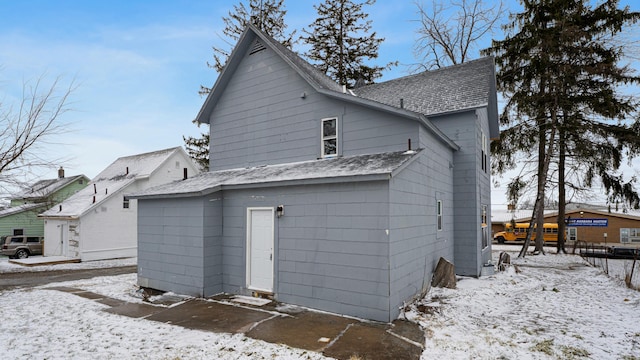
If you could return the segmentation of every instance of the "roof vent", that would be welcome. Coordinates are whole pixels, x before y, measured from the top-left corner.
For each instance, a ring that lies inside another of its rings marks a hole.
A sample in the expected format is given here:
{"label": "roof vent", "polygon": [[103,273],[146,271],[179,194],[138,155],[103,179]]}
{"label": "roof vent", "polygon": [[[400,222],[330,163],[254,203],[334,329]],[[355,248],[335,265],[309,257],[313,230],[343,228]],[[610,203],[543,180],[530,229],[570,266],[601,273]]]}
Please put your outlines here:
{"label": "roof vent", "polygon": [[251,55],[266,49],[266,47],[260,40],[256,40],[249,54],[250,55]]}

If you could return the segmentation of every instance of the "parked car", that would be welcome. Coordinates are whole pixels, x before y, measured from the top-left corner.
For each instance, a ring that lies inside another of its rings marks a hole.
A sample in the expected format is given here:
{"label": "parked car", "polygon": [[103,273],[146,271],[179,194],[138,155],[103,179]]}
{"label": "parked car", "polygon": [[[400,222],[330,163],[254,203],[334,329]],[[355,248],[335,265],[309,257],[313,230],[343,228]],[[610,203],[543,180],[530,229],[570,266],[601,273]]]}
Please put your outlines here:
{"label": "parked car", "polygon": [[44,238],[40,236],[27,236],[21,235],[19,236],[2,236],[0,239],[0,244],[2,244],[0,251],[0,254],[8,256],[11,258],[26,258],[32,255],[41,255],[43,251],[43,246]]}

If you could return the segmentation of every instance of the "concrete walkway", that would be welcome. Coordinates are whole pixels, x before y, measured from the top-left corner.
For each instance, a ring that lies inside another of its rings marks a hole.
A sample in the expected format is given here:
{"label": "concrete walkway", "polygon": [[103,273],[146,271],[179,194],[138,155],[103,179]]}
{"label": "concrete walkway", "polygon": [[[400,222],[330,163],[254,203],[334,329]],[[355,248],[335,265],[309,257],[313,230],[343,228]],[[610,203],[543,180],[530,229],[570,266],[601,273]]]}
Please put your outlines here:
{"label": "concrete walkway", "polygon": [[49,289],[71,293],[110,306],[106,311],[114,314],[175,325],[191,329],[225,333],[241,333],[251,338],[321,353],[326,356],[338,359],[419,359],[423,350],[424,332],[415,324],[405,321],[397,320],[390,324],[371,322],[308,310],[293,306],[287,306],[271,301],[263,305],[246,303],[251,301],[236,302],[233,296],[227,295],[203,299],[157,299],[163,306],[144,303],[130,303],[79,289],[64,287],[53,287]]}

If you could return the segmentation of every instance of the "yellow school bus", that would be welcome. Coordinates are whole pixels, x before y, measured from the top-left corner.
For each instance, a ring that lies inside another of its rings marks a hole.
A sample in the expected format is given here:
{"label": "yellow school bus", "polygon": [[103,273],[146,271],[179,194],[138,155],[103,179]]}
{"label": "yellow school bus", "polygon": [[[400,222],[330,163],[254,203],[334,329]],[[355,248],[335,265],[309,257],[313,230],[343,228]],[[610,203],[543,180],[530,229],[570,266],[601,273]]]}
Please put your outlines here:
{"label": "yellow school bus", "polygon": [[[494,240],[501,244],[507,242],[520,241],[524,241],[530,224],[528,223],[516,223],[514,228],[510,222],[505,225],[505,230],[494,234]],[[543,238],[545,242],[557,242],[558,232],[558,223],[543,223]],[[535,223],[532,235],[531,240],[533,243],[536,237],[535,228]]]}

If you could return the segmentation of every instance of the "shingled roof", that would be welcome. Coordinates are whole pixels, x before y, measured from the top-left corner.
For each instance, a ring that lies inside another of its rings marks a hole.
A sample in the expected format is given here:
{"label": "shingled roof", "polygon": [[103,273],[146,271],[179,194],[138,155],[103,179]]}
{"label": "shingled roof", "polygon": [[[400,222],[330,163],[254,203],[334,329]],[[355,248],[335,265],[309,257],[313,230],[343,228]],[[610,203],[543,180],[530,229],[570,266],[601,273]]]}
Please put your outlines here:
{"label": "shingled roof", "polygon": [[303,183],[351,182],[358,181],[387,179],[401,169],[411,161],[419,151],[404,151],[341,157],[255,167],[224,170],[203,173],[191,178],[157,186],[134,194],[130,194],[130,198],[157,198],[199,196],[215,192],[224,188],[235,187],[262,187],[270,183],[294,182]]}
{"label": "shingled roof", "polygon": [[492,89],[495,85],[494,62],[493,57],[486,57],[457,65],[432,71],[426,71],[421,73],[358,88],[354,90],[356,95],[384,104],[420,113],[426,115],[433,115],[475,108],[489,105]]}
{"label": "shingled roof", "polygon": [[12,197],[12,200],[36,201],[47,197],[53,194],[57,191],[78,180],[86,178],[84,175],[76,175],[69,177],[64,177],[52,179],[41,180],[35,183],[27,190]]}
{"label": "shingled roof", "polygon": [[136,155],[121,157],[116,160],[96,176],[89,184],[89,186],[84,188],[57,205],[40,214],[40,216],[53,218],[58,217],[66,217],[77,218],[100,205],[109,198],[136,181],[138,179],[146,179],[159,169],[161,165],[167,161],[175,152],[185,152],[181,147],[175,147]]}

